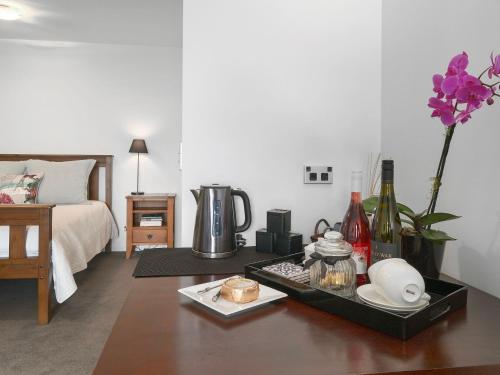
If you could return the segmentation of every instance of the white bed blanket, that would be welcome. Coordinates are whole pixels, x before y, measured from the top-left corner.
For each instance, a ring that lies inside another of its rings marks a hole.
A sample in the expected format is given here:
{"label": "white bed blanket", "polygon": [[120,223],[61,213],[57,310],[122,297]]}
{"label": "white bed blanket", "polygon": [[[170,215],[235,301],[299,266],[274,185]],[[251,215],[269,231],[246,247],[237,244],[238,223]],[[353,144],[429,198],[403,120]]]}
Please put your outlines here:
{"label": "white bed blanket", "polygon": [[[77,289],[73,274],[83,270],[87,268],[87,263],[97,254],[102,251],[109,240],[118,236],[118,230],[111,213],[104,202],[96,201],[89,201],[79,204],[54,206],[52,217],[52,256],[54,287],[57,301],[61,303],[70,297]],[[38,226],[29,226],[27,230],[26,248],[28,256],[38,256]],[[8,257],[9,228],[5,226],[0,226],[0,257]]]}

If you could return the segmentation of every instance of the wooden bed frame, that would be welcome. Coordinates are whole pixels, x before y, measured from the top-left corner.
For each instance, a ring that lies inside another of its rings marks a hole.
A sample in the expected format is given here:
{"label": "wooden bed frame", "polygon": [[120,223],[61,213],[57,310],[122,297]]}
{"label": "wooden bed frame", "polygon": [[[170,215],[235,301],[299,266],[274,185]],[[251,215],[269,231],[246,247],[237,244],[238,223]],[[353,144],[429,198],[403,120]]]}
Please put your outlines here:
{"label": "wooden bed frame", "polygon": [[[52,285],[51,241],[52,235],[52,211],[53,205],[37,204],[9,204],[0,206],[0,226],[10,226],[9,251],[9,258],[0,258],[0,279],[37,279],[38,285],[38,324],[49,324],[51,310],[50,306]],[[31,159],[36,159],[50,161],[69,161],[89,159],[95,159],[96,163],[89,176],[88,189],[88,196],[90,200],[99,200],[99,168],[105,168],[105,195],[104,200],[110,210],[112,209],[112,169],[113,155],[49,155],[27,154],[0,154],[0,161],[23,161]],[[26,228],[29,224],[39,226],[39,251],[37,257],[26,257]],[[111,239],[106,246],[106,251],[111,251]]]}

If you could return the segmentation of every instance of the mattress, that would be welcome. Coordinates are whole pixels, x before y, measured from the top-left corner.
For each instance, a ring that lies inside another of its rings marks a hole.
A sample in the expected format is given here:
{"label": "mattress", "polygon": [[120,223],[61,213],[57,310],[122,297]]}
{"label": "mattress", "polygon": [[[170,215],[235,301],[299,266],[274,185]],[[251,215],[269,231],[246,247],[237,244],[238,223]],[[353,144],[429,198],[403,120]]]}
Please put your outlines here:
{"label": "mattress", "polygon": [[[58,205],[53,208],[52,219],[52,256],[54,287],[57,301],[62,303],[78,290],[73,274],[83,270],[87,268],[87,263],[96,255],[103,250],[108,241],[118,236],[118,229],[111,213],[104,202],[96,201],[87,201],[80,204]],[[28,226],[27,230],[26,249],[28,257],[38,255],[38,226]],[[8,258],[9,227],[0,225],[0,258]]]}

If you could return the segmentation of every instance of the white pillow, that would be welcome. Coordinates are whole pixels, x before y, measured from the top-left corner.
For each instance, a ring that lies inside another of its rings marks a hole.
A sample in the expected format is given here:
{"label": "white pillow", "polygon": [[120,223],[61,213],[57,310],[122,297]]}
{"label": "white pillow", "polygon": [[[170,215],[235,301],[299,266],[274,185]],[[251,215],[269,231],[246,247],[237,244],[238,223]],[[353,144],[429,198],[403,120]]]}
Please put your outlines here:
{"label": "white pillow", "polygon": [[22,175],[24,172],[26,168],[26,161],[0,161],[0,175]]}
{"label": "white pillow", "polygon": [[27,174],[44,172],[44,177],[38,191],[38,203],[43,204],[76,204],[87,200],[88,196],[88,179],[91,171],[95,163],[95,159],[60,162],[53,162],[33,159],[26,162],[27,170]]}

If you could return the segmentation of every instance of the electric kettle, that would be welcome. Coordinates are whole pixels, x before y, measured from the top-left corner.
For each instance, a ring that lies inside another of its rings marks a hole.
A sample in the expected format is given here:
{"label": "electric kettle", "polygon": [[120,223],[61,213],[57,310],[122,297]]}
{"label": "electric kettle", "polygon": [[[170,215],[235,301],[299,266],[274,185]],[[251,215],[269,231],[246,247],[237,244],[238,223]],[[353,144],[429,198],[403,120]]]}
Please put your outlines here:
{"label": "electric kettle", "polygon": [[[210,185],[201,185],[199,190],[191,190],[197,202],[197,208],[193,239],[192,254],[199,257],[208,258],[222,258],[229,257],[235,254],[240,247],[244,246],[246,242],[239,233],[245,231],[250,227],[251,221],[251,215],[250,202],[247,194],[241,190],[217,184]],[[236,220],[236,214],[234,200],[234,196],[242,197],[244,210],[244,223],[238,227]]]}

